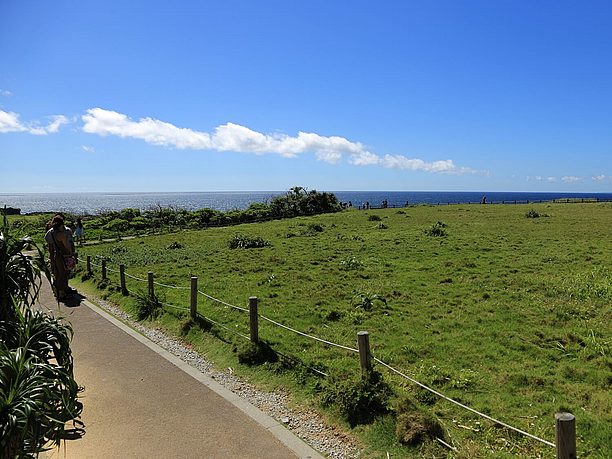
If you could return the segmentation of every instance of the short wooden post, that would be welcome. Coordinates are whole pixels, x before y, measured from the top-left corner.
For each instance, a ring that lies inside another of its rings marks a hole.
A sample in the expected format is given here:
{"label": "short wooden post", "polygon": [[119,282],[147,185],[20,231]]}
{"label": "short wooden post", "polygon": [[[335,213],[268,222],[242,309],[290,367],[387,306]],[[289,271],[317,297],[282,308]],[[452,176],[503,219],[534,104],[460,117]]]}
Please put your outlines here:
{"label": "short wooden post", "polygon": [[360,331],[357,335],[358,347],[360,360],[360,364],[362,372],[367,372],[371,370],[371,357],[369,341],[369,333],[366,331]]}
{"label": "short wooden post", "polygon": [[576,459],[576,438],[575,417],[572,413],[555,413],[556,429],[556,459]]}
{"label": "short wooden post", "polygon": [[91,256],[89,255],[87,255],[86,263],[87,269],[87,273],[91,275],[92,274],[91,261]]}
{"label": "short wooden post", "polygon": [[198,289],[197,285],[198,281],[198,277],[192,276],[191,279],[191,295],[190,312],[191,318],[195,320],[197,316],[197,309]]}
{"label": "short wooden post", "polygon": [[120,264],[119,268],[120,274],[120,282],[122,295],[127,296],[128,292],[126,284],[125,271],[125,266],[124,264]]}
{"label": "short wooden post", "polygon": [[106,259],[104,258],[102,258],[101,263],[102,279],[107,279],[107,274]]}
{"label": "short wooden post", "polygon": [[148,294],[151,299],[154,295],[154,273],[152,272],[148,272]]}
{"label": "short wooden post", "polygon": [[254,296],[249,298],[249,305],[250,327],[250,338],[251,342],[256,344],[259,342],[258,333],[258,298]]}

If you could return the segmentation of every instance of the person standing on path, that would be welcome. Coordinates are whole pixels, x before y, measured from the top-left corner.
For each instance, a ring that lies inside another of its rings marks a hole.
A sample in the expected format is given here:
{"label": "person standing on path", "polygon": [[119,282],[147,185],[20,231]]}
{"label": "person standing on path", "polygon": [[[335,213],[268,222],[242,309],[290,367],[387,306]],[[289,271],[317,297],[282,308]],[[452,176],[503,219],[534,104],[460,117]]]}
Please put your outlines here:
{"label": "person standing on path", "polygon": [[84,229],[81,218],[77,218],[74,234],[74,240],[80,245],[82,245],[84,241]]}
{"label": "person standing on path", "polygon": [[66,264],[66,259],[74,256],[74,244],[71,230],[64,225],[64,218],[59,214],[54,216],[51,222],[51,227],[46,233],[45,238],[50,256],[51,268],[54,279],[54,285],[58,301],[64,300],[69,292],[68,279],[68,268]]}

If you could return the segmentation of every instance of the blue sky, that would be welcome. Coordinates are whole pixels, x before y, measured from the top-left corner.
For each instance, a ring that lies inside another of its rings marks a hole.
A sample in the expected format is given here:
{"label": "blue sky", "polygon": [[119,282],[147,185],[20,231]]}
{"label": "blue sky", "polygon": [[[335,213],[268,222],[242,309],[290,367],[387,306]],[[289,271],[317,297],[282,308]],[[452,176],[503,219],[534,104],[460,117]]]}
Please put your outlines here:
{"label": "blue sky", "polygon": [[340,1],[127,1],[46,2],[5,0],[0,3],[0,192],[283,190],[296,185],[323,190],[573,191],[606,192],[612,191],[612,3],[608,1]]}

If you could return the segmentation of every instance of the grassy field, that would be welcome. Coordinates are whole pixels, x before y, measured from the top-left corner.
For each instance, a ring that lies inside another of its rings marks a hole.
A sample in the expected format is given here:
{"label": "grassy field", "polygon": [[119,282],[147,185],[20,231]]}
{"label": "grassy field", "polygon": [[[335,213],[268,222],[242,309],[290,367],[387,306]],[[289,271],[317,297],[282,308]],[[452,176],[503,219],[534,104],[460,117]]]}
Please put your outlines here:
{"label": "grassy field", "polygon": [[[606,458],[612,449],[612,362],[610,351],[612,332],[612,204],[461,205],[345,212],[198,231],[188,231],[82,247],[79,256],[106,257],[114,270],[123,262],[129,274],[143,278],[152,270],[160,283],[188,287],[191,274],[199,277],[200,290],[229,303],[246,307],[249,295],[259,297],[260,313],[299,330],[353,348],[358,330],[369,331],[373,355],[445,394],[516,427],[554,442],[554,412],[569,411],[576,415],[579,457]],[[422,390],[379,367],[399,398],[408,396],[439,419],[445,429],[446,439],[459,449],[455,454],[432,442],[408,448],[395,441],[391,415],[351,430],[364,444],[364,457],[427,457],[555,457],[553,448],[509,432]],[[289,387],[298,402],[317,405],[327,380],[301,368],[312,367],[331,375],[360,372],[358,358],[353,354],[298,336],[262,321],[259,334],[274,349],[305,364],[288,370],[288,365],[268,364],[253,368],[238,364],[235,351],[242,338],[216,327],[209,333],[192,328],[183,338],[223,368],[229,366],[261,385]],[[198,311],[238,332],[248,335],[248,315],[200,297]],[[230,249],[228,243],[237,233],[267,240],[271,245],[256,249]],[[189,306],[189,291],[157,287],[167,304]],[[186,319],[175,312],[157,317],[156,324],[178,334]],[[99,293],[133,311],[134,295],[123,297],[112,287]],[[146,285],[128,278],[129,291],[146,290]],[[332,407],[325,412],[332,422],[343,423]],[[118,284],[118,276],[111,272],[111,286]],[[80,286],[90,290],[95,282],[89,281]]]}

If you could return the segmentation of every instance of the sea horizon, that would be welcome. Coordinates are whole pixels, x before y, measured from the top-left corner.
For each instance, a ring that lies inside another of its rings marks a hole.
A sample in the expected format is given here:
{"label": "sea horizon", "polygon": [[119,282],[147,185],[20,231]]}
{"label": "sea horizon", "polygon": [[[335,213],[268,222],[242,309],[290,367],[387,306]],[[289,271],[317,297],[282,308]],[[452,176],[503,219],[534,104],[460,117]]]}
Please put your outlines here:
{"label": "sea horizon", "polygon": [[[245,209],[256,202],[268,202],[274,197],[287,191],[280,191],[157,192],[110,192],[84,192],[62,193],[55,192],[37,193],[0,193],[0,205],[20,209],[22,214],[53,212],[59,211],[85,215],[128,208],[136,208],[143,210],[158,206],[194,210],[202,208],[210,208],[223,211],[235,209]],[[426,204],[456,204],[479,203],[484,197],[487,203],[533,202],[563,199],[591,199],[612,200],[612,193],[574,192],[529,192],[469,191],[329,191],[337,196],[338,200],[348,205],[358,207],[366,204],[371,207],[381,207],[384,200],[391,207],[403,207],[407,205]]]}

